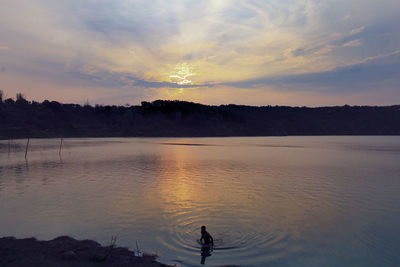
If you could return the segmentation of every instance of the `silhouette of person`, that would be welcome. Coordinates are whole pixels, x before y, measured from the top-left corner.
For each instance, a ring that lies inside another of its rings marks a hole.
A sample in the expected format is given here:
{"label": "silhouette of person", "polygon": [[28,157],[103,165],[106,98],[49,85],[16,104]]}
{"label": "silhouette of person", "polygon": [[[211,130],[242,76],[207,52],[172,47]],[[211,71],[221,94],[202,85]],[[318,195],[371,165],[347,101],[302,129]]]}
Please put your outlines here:
{"label": "silhouette of person", "polygon": [[206,257],[211,256],[211,252],[213,248],[214,244],[213,238],[206,230],[206,226],[201,226],[201,237],[199,241],[201,244],[202,245],[201,250],[201,256],[202,256],[201,260],[201,264],[205,264],[205,261]]}

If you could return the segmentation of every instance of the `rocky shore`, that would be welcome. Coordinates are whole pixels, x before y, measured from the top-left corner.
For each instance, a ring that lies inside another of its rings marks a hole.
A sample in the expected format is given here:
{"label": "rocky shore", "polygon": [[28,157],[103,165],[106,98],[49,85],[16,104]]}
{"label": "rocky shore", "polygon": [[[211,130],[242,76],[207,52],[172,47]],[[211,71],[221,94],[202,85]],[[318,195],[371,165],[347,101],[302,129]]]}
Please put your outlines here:
{"label": "rocky shore", "polygon": [[114,245],[107,246],[103,246],[96,242],[91,240],[79,240],[66,236],[62,236],[48,241],[41,241],[34,238],[17,239],[14,237],[6,237],[0,238],[0,266],[14,267],[25,266],[54,266],[58,267],[71,266],[85,267],[96,266],[115,266],[126,267],[130,266],[141,267],[152,267],[169,266],[156,261],[156,255],[144,255],[140,257],[136,256],[134,252],[126,248],[118,247]]}

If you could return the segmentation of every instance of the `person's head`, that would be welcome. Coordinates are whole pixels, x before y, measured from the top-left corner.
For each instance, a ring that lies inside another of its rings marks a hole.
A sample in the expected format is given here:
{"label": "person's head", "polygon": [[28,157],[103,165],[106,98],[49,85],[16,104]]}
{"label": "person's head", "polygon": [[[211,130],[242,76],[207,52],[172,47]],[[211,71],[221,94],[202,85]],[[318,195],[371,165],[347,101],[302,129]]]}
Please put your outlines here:
{"label": "person's head", "polygon": [[201,226],[201,231],[204,232],[206,231],[206,226]]}

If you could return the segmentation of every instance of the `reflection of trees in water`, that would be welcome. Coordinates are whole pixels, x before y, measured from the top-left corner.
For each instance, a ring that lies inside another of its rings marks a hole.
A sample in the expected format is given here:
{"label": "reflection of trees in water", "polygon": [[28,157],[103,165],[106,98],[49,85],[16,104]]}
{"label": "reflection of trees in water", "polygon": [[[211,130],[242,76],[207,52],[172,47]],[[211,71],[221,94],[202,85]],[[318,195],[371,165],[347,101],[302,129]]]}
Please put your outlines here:
{"label": "reflection of trees in water", "polygon": [[0,166],[0,191],[6,185],[13,181],[18,184],[21,185],[25,183],[27,179],[29,171],[29,165],[28,161],[22,160],[21,159],[20,163],[13,165]]}
{"label": "reflection of trees in water", "polygon": [[0,177],[3,177],[9,181],[13,179],[16,183],[21,184],[25,183],[28,178],[32,177],[41,177],[42,185],[46,185],[50,182],[52,177],[48,175],[36,175],[31,173],[31,170],[34,170],[35,173],[41,170],[46,170],[47,172],[53,168],[55,172],[63,166],[63,162],[61,158],[54,157],[57,159],[50,161],[43,161],[30,163],[29,159],[23,160],[22,159],[17,163],[13,165],[9,165],[0,167]]}
{"label": "reflection of trees in water", "polygon": [[0,141],[0,153],[5,153],[19,152],[24,151],[24,147],[25,148],[23,144],[18,143],[13,140],[8,140],[6,141]]}

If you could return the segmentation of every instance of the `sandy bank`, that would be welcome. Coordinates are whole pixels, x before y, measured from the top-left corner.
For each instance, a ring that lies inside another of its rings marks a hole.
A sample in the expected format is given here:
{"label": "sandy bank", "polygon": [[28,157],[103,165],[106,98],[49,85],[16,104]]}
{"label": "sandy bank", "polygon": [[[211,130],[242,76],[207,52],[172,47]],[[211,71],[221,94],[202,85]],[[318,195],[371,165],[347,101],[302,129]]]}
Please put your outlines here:
{"label": "sandy bank", "polygon": [[77,240],[66,236],[62,236],[48,241],[39,241],[34,238],[18,239],[11,237],[6,237],[0,238],[0,266],[6,266],[10,267],[21,266],[54,266],[58,267],[71,266],[121,266],[152,267],[169,266],[156,261],[155,256],[147,255],[140,257],[135,256],[134,252],[126,248],[111,246],[102,246],[97,242],[90,240]]}

